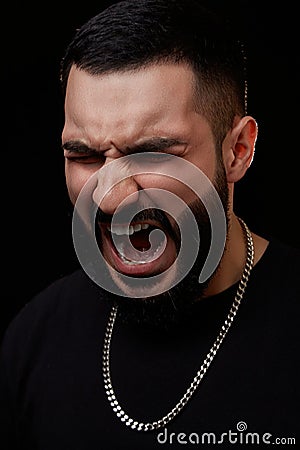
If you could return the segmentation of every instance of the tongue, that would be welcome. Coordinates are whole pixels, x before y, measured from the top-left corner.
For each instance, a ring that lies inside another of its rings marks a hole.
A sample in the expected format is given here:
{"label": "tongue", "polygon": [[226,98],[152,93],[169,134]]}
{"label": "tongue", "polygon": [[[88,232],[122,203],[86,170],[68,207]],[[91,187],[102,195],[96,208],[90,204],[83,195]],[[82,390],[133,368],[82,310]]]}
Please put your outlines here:
{"label": "tongue", "polygon": [[165,234],[160,230],[156,228],[150,228],[147,230],[142,230],[139,232],[134,233],[128,237],[126,241],[123,236],[114,235],[114,244],[120,254],[128,260],[132,261],[141,262],[148,262],[152,261],[160,256],[164,251],[166,247],[167,242]]}

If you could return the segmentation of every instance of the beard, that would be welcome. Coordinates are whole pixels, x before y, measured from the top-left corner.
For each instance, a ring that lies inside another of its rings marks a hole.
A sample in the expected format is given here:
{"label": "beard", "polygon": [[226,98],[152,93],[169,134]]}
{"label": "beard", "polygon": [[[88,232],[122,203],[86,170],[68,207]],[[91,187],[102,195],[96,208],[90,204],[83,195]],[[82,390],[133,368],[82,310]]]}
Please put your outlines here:
{"label": "beard", "polygon": [[[134,325],[168,331],[189,318],[193,313],[193,305],[204,297],[206,289],[217,272],[218,267],[204,283],[199,284],[199,276],[207,258],[211,243],[211,227],[209,215],[201,200],[197,198],[188,205],[194,216],[197,224],[201,241],[195,261],[191,269],[181,280],[177,285],[158,295],[141,297],[137,298],[107,293],[108,300],[118,307],[118,318],[124,324]],[[175,244],[177,252],[180,248],[180,234],[176,225],[171,225],[166,214],[158,209],[152,208],[143,211],[137,215],[139,220],[153,219],[159,221],[169,233]],[[219,196],[225,212],[227,227],[228,229],[229,192],[223,163],[219,163],[217,172],[213,184]],[[102,221],[109,220],[99,208],[96,219]],[[183,222],[189,220],[189,215],[183,212],[179,221]],[[96,234],[99,247],[101,250],[101,235],[96,229]],[[184,272],[184,262],[182,267],[178,266],[176,270]],[[111,277],[109,269],[102,276]],[[144,284],[146,292],[148,280],[146,278]],[[197,241],[196,237],[189,236],[190,239]],[[150,276],[149,281],[149,289],[152,282]],[[130,280],[127,287],[130,291]]]}

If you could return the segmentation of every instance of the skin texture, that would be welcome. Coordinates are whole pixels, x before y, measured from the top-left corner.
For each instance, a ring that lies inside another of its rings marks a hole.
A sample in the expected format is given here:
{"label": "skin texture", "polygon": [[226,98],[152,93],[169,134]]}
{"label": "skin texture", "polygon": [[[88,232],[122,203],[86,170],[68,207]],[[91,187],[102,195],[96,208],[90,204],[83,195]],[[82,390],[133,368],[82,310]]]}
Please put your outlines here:
{"label": "skin texture", "polygon": [[[213,183],[218,168],[214,139],[210,125],[204,116],[195,111],[193,94],[194,78],[192,70],[186,65],[163,64],[149,67],[134,71],[93,76],[73,66],[69,74],[65,102],[65,124],[62,134],[62,144],[65,149],[65,165],[66,181],[70,199],[74,204],[84,184],[95,172],[106,164],[132,152],[132,148],[152,138],[163,138],[176,139],[177,143],[163,150],[186,160],[202,170]],[[234,184],[242,178],[252,162],[257,134],[257,124],[251,116],[235,117],[232,128],[228,132],[222,144],[222,155],[229,195],[228,216],[229,226],[226,247],[219,269],[208,285],[205,295],[212,295],[225,289],[240,279],[244,267],[245,257],[245,242],[242,230],[233,210]],[[192,193],[183,184],[162,175],[149,174],[133,176],[122,181],[106,195],[99,206],[105,214],[112,215],[121,201],[133,194],[131,201],[137,201],[139,190],[153,187],[168,190],[176,194],[189,204],[194,200]],[[264,239],[253,234],[255,249],[255,263],[260,259],[268,244]],[[111,181],[107,175],[107,186],[96,184],[93,196],[96,202]],[[85,146],[93,150],[81,152],[77,151],[79,146]],[[104,253],[111,264],[109,249],[104,246]],[[171,241],[169,249],[169,256],[176,252]],[[164,261],[159,269],[164,270],[171,261]]]}

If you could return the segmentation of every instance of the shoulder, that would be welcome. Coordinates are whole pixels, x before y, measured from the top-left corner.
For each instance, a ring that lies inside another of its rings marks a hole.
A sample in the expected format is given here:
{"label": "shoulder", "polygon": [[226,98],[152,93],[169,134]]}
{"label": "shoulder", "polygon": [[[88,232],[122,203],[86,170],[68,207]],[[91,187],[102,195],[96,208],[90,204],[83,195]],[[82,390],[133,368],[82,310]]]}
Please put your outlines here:
{"label": "shoulder", "polygon": [[[19,401],[24,402],[21,408],[25,407],[27,397],[34,393],[36,399],[44,395],[46,388],[43,383],[48,376],[51,380],[52,369],[59,367],[57,374],[61,376],[61,366],[68,370],[70,360],[74,361],[73,357],[80,359],[90,352],[98,350],[99,336],[103,334],[111,306],[106,293],[87,276],[83,270],[80,269],[56,280],[30,300],[13,319],[7,328],[2,339],[0,355],[0,420],[17,407]],[[15,419],[12,411],[11,418],[12,424]],[[66,363],[65,367],[62,361]]]}
{"label": "shoulder", "polygon": [[89,317],[93,317],[96,313],[100,315],[107,309],[108,301],[106,297],[106,293],[89,278],[81,268],[54,281],[43,290],[36,295],[27,303],[23,307],[10,323],[4,334],[1,347],[2,353],[16,356],[28,353],[28,348],[32,349],[41,343],[53,338],[54,335],[63,336],[70,324],[75,328],[75,322],[83,320],[84,316]]}
{"label": "shoulder", "polygon": [[276,239],[270,239],[269,244],[264,254],[258,263],[254,267],[250,278],[248,295],[252,298],[255,311],[259,311],[264,318],[264,326],[270,325],[278,337],[282,333],[288,335],[298,333],[299,327],[300,302],[299,304],[300,292],[300,286],[299,282],[300,272],[300,249],[292,246]]}
{"label": "shoulder", "polygon": [[45,315],[54,314],[65,308],[72,302],[73,307],[77,302],[81,295],[88,294],[90,296],[98,289],[89,278],[85,274],[83,270],[79,269],[71,273],[55,280],[45,288],[34,296],[30,301],[26,303],[9,325],[8,329],[12,329],[19,325],[20,322],[25,322],[30,321],[32,327],[35,317],[41,318]]}
{"label": "shoulder", "polygon": [[258,262],[257,267],[269,273],[282,279],[293,279],[297,274],[298,278],[300,274],[300,248],[291,245],[279,240],[275,238],[270,238],[269,243],[260,261]]}
{"label": "shoulder", "polygon": [[279,324],[285,318],[289,324],[293,321],[298,321],[299,313],[300,283],[299,285],[300,269],[300,249],[292,246],[276,239],[271,238],[267,248],[259,261],[253,268],[249,283],[247,290],[252,299],[257,299],[254,303],[256,308],[264,309],[267,315],[273,318],[276,316]]}

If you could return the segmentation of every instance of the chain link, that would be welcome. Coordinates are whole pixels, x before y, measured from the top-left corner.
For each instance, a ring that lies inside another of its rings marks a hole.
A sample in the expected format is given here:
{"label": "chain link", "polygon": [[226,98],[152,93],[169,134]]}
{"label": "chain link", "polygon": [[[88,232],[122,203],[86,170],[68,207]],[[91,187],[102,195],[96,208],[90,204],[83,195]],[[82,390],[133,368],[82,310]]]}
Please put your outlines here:
{"label": "chain link", "polygon": [[141,431],[150,431],[159,429],[166,426],[169,422],[175,418],[186,405],[195,392],[213,360],[223,341],[236,315],[245,291],[253,265],[254,257],[254,246],[250,230],[242,219],[239,219],[244,229],[247,245],[247,255],[244,270],[238,286],[237,291],[233,303],[224,323],[214,343],[208,353],[202,365],[196,374],[193,380],[183,396],[169,413],[158,420],[153,422],[144,423],[136,421],[128,416],[121,407],[115,395],[110,374],[110,352],[112,335],[117,313],[117,306],[113,306],[109,318],[105,333],[103,351],[103,372],[104,386],[107,397],[110,404],[119,419],[129,427],[134,430]]}

